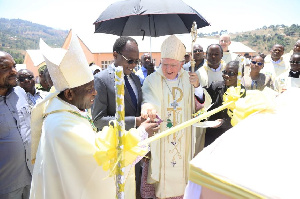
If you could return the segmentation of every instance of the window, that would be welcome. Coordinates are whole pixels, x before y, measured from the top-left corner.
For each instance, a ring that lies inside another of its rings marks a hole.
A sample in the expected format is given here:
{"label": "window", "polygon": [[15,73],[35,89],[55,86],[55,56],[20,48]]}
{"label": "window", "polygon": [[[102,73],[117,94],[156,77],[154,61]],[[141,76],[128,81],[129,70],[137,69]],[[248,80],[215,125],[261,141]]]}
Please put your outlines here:
{"label": "window", "polygon": [[106,70],[107,68],[111,63],[111,61],[101,61],[101,67],[104,71],[105,68]]}

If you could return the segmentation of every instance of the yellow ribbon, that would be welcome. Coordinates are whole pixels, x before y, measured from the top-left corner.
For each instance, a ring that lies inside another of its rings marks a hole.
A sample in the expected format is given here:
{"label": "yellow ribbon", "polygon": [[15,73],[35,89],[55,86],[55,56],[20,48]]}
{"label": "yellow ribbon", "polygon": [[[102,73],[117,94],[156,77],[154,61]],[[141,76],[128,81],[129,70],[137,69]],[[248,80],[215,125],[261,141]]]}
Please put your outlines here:
{"label": "yellow ribbon", "polygon": [[198,113],[197,112],[198,116],[194,115],[196,117],[189,120],[171,128],[155,135],[139,143],[140,146],[148,144],[161,138],[165,137],[183,129],[192,125],[200,121],[209,117],[214,114],[219,112],[227,108],[235,107],[234,103],[243,95],[244,89],[231,87],[226,91],[226,97],[224,93],[224,101],[223,105],[210,111],[206,112],[205,111]]}
{"label": "yellow ribbon", "polygon": [[249,90],[251,91],[247,91],[247,94],[245,98],[242,98],[238,100],[235,104],[235,109],[233,110],[231,122],[232,126],[235,126],[237,123],[246,118],[250,115],[259,112],[263,111],[267,111],[269,112],[273,111],[275,106],[274,104],[274,100],[275,96],[270,95],[266,92],[264,92],[257,90]]}
{"label": "yellow ribbon", "polygon": [[[165,137],[192,125],[193,124],[209,117],[214,114],[219,112],[227,108],[232,118],[231,122],[233,126],[246,117],[255,112],[265,110],[272,110],[273,107],[272,100],[260,91],[248,91],[246,98],[240,98],[246,91],[240,87],[229,87],[223,97],[223,105],[208,112],[201,112],[198,116],[160,133],[153,136],[143,141],[140,141],[139,134],[137,129],[131,129],[123,133],[122,140],[123,145],[122,158],[126,166],[133,163],[138,156],[144,156],[147,152],[147,147],[143,148],[140,146],[145,146],[150,143],[159,139]],[[121,158],[118,157],[117,144],[117,128],[110,125],[103,128],[103,131],[98,133],[98,137],[96,141],[97,150],[94,156],[98,164],[106,171],[110,169],[110,176],[114,175],[116,170],[116,165]]]}
{"label": "yellow ribbon", "polygon": [[[99,165],[106,171],[110,169],[110,176],[115,175],[117,163],[122,159],[118,156],[117,144],[118,146],[116,128],[112,125],[108,125],[110,126],[105,126],[101,132],[99,132],[95,142],[96,142],[97,151],[95,152],[94,157]],[[139,134],[137,129],[130,129],[129,131],[125,131],[121,137],[123,145],[122,158],[125,163],[125,167],[131,164],[135,161],[138,156],[144,156],[148,152],[147,147],[142,148],[137,145],[140,141]]]}
{"label": "yellow ribbon", "polygon": [[[243,89],[239,86],[235,87],[229,87],[225,93],[224,92],[223,99],[223,104],[226,104],[230,102],[235,102],[239,100],[242,95],[244,95],[245,91],[245,89]],[[236,107],[235,103],[231,103],[231,105],[227,107],[228,111],[227,112],[230,117],[232,117],[232,113],[233,111]]]}

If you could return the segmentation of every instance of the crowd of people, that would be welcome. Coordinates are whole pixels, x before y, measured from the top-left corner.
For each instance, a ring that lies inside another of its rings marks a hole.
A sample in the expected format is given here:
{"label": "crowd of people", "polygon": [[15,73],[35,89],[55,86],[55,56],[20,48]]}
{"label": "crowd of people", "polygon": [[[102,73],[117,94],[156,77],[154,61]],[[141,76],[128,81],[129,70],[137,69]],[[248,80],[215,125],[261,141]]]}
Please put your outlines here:
{"label": "crowd of people", "polygon": [[[124,102],[125,106],[125,129],[137,128],[136,135],[141,141],[158,133],[173,127],[192,118],[192,114],[202,109],[211,110],[221,105],[227,88],[237,86],[239,70],[242,65],[241,87],[246,90],[243,96],[250,90],[272,89],[279,94],[292,87],[300,87],[300,39],[296,42],[292,52],[284,53],[284,46],[275,43],[268,56],[256,55],[251,58],[247,53],[244,57],[229,51],[231,41],[229,35],[220,35],[219,44],[210,44],[205,53],[201,44],[195,44],[192,49],[195,68],[192,73],[190,56],[182,42],[174,35],[168,37],[161,45],[161,59],[160,66],[153,66],[150,52],[143,54],[140,60],[138,43],[132,37],[121,37],[116,40],[112,49],[114,62],[104,70],[94,64],[88,65],[76,35],[72,35],[69,49],[58,55],[44,42],[40,40],[40,49],[45,59],[46,65],[39,68],[40,84],[37,88],[32,71],[25,69],[16,72],[16,64],[12,56],[4,51],[0,53],[0,199],[13,198],[114,198],[116,194],[115,177],[109,177],[109,172],[103,170],[97,163],[93,156],[97,150],[96,139],[106,125],[115,119],[116,108],[115,89],[115,68],[121,65],[123,69],[125,86]],[[192,134],[192,127],[186,128],[150,144],[148,154],[134,165],[126,166],[125,198],[153,198],[182,199],[188,179],[188,162],[199,152],[232,127],[226,109],[208,118],[209,121],[219,121],[206,128],[197,128],[196,133]],[[134,68],[141,63],[141,68],[135,72]]]}

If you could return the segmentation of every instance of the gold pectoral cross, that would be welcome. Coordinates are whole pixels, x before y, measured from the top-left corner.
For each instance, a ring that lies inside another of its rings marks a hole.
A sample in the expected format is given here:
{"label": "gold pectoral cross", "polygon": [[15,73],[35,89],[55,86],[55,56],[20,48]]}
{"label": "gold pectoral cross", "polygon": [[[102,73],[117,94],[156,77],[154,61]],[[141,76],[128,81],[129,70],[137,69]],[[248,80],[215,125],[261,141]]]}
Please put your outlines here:
{"label": "gold pectoral cross", "polygon": [[[167,109],[168,113],[169,111],[172,112],[173,116],[173,126],[176,126],[177,125],[176,114],[177,114],[183,109],[177,106],[179,106],[179,102],[182,101],[183,95],[183,93],[181,89],[177,87],[173,87],[172,90],[173,102],[169,105],[172,107],[168,108]],[[179,92],[179,97],[180,98],[176,99],[176,90],[180,91]]]}

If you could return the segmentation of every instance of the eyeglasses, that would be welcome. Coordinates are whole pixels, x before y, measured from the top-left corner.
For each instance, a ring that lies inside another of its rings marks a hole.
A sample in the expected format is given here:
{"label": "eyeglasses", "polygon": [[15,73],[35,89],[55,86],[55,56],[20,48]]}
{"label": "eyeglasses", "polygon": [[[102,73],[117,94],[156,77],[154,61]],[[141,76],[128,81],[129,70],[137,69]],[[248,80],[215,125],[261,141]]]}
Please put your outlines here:
{"label": "eyeglasses", "polygon": [[201,49],[197,49],[193,50],[194,53],[198,53],[199,51],[199,53],[204,51]]}
{"label": "eyeglasses", "polygon": [[126,57],[119,52],[117,53],[119,54],[126,60],[128,64],[133,64],[133,63],[137,64],[141,61],[139,59],[135,60],[126,58]]}
{"label": "eyeglasses", "polygon": [[237,75],[238,74],[232,71],[228,71],[224,70],[221,72],[225,75],[228,75],[229,77]]}
{"label": "eyeglasses", "polygon": [[18,77],[18,81],[20,82],[24,82],[27,78],[27,80],[32,80],[34,78],[31,74],[30,76],[22,77]]}
{"label": "eyeglasses", "polygon": [[252,64],[256,65],[257,63],[258,66],[262,66],[264,64],[261,62],[251,61]]}
{"label": "eyeglasses", "polygon": [[290,64],[300,64],[300,61],[290,61]]}

